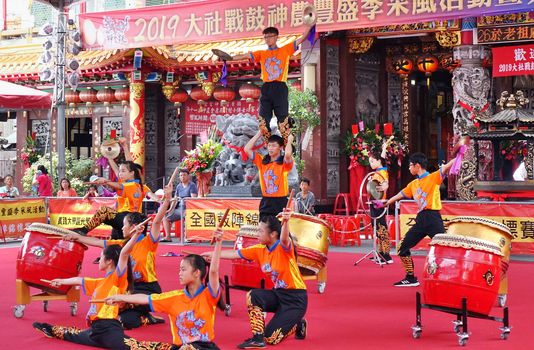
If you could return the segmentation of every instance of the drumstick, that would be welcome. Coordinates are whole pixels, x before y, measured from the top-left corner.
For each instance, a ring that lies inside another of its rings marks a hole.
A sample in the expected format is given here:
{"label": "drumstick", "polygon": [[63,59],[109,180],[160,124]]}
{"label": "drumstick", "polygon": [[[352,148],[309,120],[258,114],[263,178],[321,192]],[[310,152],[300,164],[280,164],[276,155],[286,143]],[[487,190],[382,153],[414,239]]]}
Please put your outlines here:
{"label": "drumstick", "polygon": [[40,279],[40,281],[48,284],[52,284],[52,281],[50,280],[44,279]]}
{"label": "drumstick", "polygon": [[106,303],[106,300],[104,299],[93,299],[89,300],[89,303]]}
{"label": "drumstick", "polygon": [[196,254],[195,252],[184,250],[182,250],[182,254],[189,255]]}
{"label": "drumstick", "polygon": [[[227,208],[221,219],[218,224],[217,228],[221,230],[227,217],[229,213],[230,209],[231,208]],[[212,237],[211,241],[210,242],[211,245],[215,243],[215,237]]]}
{"label": "drumstick", "polygon": [[173,184],[176,177],[179,172],[179,167],[176,167],[171,176],[169,182],[169,184]]}
{"label": "drumstick", "polygon": [[138,224],[134,227],[133,231],[135,231],[142,228],[143,226],[144,225],[148,223],[152,218],[153,217],[148,217],[147,219],[142,222]]}
{"label": "drumstick", "polygon": [[292,189],[289,196],[288,203],[287,201],[286,209],[291,209],[292,202],[294,194],[294,189]]}

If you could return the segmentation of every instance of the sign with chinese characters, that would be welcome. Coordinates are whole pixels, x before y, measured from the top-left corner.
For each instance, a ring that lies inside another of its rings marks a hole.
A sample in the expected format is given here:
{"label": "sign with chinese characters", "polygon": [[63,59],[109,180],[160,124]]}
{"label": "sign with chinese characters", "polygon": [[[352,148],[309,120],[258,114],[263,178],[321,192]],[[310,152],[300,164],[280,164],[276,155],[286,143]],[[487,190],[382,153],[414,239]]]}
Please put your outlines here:
{"label": "sign with chinese characters", "polygon": [[[513,254],[534,254],[534,203],[528,204],[505,203],[448,201],[442,201],[443,207],[440,211],[445,225],[450,220],[458,216],[473,216],[487,218],[506,225],[516,237],[512,242],[513,250]],[[414,201],[400,201],[400,238],[404,237],[407,232],[415,223],[415,219],[417,212],[417,207]],[[426,239],[414,249],[428,249],[428,244],[431,239]]]}
{"label": "sign with chinese characters", "polygon": [[26,227],[35,222],[46,223],[47,219],[45,203],[45,199],[0,199],[0,236],[2,239],[9,238],[22,238],[25,233]]}
{"label": "sign with chinese characters", "polygon": [[493,77],[527,75],[534,74],[534,45],[524,45],[520,46],[511,46],[492,48],[493,64]]}
{"label": "sign with chinese characters", "polygon": [[260,198],[237,199],[233,198],[216,199],[202,198],[187,198],[185,201],[186,208],[185,215],[185,240],[199,240],[210,241],[214,230],[217,226],[222,218],[226,209],[229,207],[230,211],[222,227],[224,240],[234,241],[241,226],[246,225],[259,225],[259,209]]}
{"label": "sign with chinese characters", "polygon": [[192,135],[198,135],[202,132],[206,131],[211,125],[215,125],[218,116],[225,116],[229,117],[235,115],[243,114],[258,115],[258,101],[248,102],[244,100],[235,100],[227,103],[226,106],[222,106],[220,101],[208,101],[201,105],[194,101],[189,101],[186,103],[185,118],[185,134]]}
{"label": "sign with chinese characters", "polygon": [[478,44],[495,43],[500,43],[524,41],[530,41],[534,40],[534,23],[529,25],[512,26],[502,27],[496,27],[478,28],[477,30]]}
{"label": "sign with chinese characters", "polygon": [[278,27],[283,34],[303,33],[302,11],[309,4],[313,4],[317,11],[317,30],[321,32],[452,19],[464,17],[475,17],[483,14],[488,16],[510,13],[527,12],[531,10],[534,0],[316,0],[312,1],[270,0],[258,0],[253,3],[234,0],[208,0],[142,8],[132,11],[131,9],[107,12],[79,14],[83,45],[87,49],[116,49],[146,47],[184,43],[213,42],[239,38],[260,37],[263,29],[270,26]]}

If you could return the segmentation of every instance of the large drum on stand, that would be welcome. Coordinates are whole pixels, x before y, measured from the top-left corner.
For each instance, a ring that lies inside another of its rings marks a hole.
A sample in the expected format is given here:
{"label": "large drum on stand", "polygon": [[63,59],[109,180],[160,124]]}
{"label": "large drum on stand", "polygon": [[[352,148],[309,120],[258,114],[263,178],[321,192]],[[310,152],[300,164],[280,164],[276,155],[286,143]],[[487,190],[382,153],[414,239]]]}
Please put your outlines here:
{"label": "large drum on stand", "polygon": [[502,269],[498,300],[500,307],[505,306],[508,290],[508,285],[507,270],[509,265],[511,249],[511,243],[514,237],[507,226],[489,219],[478,217],[462,216],[453,219],[447,223],[447,234],[459,235],[477,238],[490,241],[497,245],[503,255],[502,260]]}
{"label": "large drum on stand", "polygon": [[456,310],[462,310],[462,298],[467,298],[467,311],[478,314],[488,315],[495,302],[499,288],[499,284],[502,270],[501,266],[502,254],[499,247],[492,242],[476,238],[445,234],[436,234],[430,243],[431,247],[425,263],[423,277],[423,303],[425,304],[443,307]]}
{"label": "large drum on stand", "polygon": [[[17,258],[16,274],[17,278],[17,305],[15,309],[15,317],[22,317],[25,306],[34,300],[42,300],[44,304],[44,310],[47,311],[48,300],[65,300],[73,302],[71,306],[71,314],[76,314],[76,303],[79,299],[79,290],[74,287],[68,286],[54,287],[41,280],[51,280],[57,278],[67,278],[79,276],[86,246],[77,242],[61,240],[62,236],[73,232],[66,229],[42,223],[34,223],[28,227],[20,248]],[[43,293],[31,297],[29,290],[29,286],[41,289]]]}

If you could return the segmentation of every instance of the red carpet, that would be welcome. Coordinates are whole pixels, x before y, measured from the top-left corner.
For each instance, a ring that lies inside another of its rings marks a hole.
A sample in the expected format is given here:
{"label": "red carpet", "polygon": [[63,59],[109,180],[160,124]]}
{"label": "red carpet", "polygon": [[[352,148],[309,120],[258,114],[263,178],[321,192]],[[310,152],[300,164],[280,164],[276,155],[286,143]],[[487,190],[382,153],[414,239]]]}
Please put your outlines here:
{"label": "red carpet", "polygon": [[[355,255],[345,253],[331,253],[329,257],[329,276],[325,294],[318,294],[315,281],[309,281],[308,336],[306,340],[288,339],[273,348],[282,350],[295,348],[315,350],[322,349],[449,349],[458,347],[452,324],[454,316],[430,310],[424,309],[422,314],[423,330],[421,339],[413,339],[410,326],[415,323],[415,292],[421,288],[395,288],[390,285],[404,275],[396,257],[395,263],[382,269],[367,261],[354,268]],[[4,285],[0,298],[0,335],[3,349],[79,349],[90,348],[46,338],[31,327],[33,321],[43,321],[56,324],[85,327],[84,317],[88,307],[87,296],[82,296],[77,317],[70,316],[68,305],[65,301],[50,301],[49,311],[45,313],[40,302],[34,302],[27,307],[23,318],[15,319],[12,308],[15,303],[15,265],[18,248],[0,249],[0,275],[4,277]],[[512,330],[509,340],[499,340],[499,323],[483,320],[469,319],[471,336],[467,344],[469,349],[532,349],[532,326],[534,306],[532,275],[534,263],[512,262],[509,273],[511,290],[508,300]],[[216,320],[216,342],[221,349],[232,349],[244,339],[249,337],[249,328],[244,302],[245,292],[231,290],[232,311],[229,318],[219,311]],[[167,290],[180,288],[177,278],[179,257],[158,257],[158,271],[162,288]],[[164,324],[126,332],[137,339],[170,341],[171,337],[168,324]],[[93,247],[86,254],[81,276],[100,276],[96,265],[90,264],[99,252]],[[163,245],[159,248],[161,254],[171,251],[179,253],[183,247]],[[420,276],[424,258],[415,258],[416,270]],[[224,261],[223,272],[229,272],[231,263]],[[201,251],[205,248],[184,247],[188,250]],[[492,314],[501,314],[501,309],[494,308]]]}

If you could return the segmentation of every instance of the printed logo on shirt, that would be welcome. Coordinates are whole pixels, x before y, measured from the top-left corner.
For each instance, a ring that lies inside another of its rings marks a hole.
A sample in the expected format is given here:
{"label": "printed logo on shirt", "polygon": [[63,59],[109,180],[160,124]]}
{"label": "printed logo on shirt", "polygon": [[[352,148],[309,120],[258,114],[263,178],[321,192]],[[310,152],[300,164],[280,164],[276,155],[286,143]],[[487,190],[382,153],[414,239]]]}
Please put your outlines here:
{"label": "printed logo on shirt", "polygon": [[266,194],[272,194],[277,192],[279,187],[275,182],[278,178],[274,173],[272,169],[268,169],[264,174],[265,191]]}
{"label": "printed logo on shirt", "polygon": [[282,61],[278,59],[275,57],[270,57],[265,60],[265,69],[268,75],[268,79],[269,81],[278,79],[282,74],[282,68],[281,70]]}
{"label": "printed logo on shirt", "polygon": [[178,335],[184,344],[192,343],[196,341],[205,342],[210,342],[208,332],[202,333],[201,330],[207,322],[201,318],[196,317],[193,311],[189,310],[180,313],[176,318],[176,323]]}
{"label": "printed logo on shirt", "polygon": [[417,203],[420,210],[422,210],[426,208],[427,204],[427,196],[429,195],[420,188],[417,188],[416,195],[415,193],[414,199]]}

